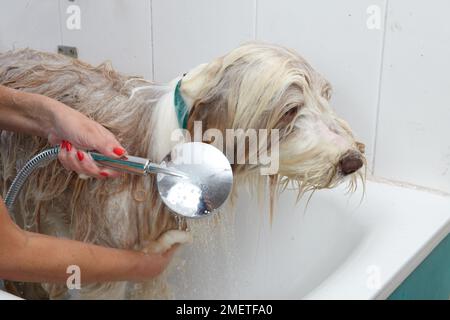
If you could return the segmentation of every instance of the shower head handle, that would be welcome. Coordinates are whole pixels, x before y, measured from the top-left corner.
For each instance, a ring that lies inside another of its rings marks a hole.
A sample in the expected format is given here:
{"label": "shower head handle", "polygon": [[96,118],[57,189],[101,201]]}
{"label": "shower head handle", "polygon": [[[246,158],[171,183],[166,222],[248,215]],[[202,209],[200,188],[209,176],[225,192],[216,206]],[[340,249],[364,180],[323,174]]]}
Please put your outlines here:
{"label": "shower head handle", "polygon": [[114,169],[118,171],[139,175],[146,175],[147,173],[146,169],[149,163],[149,159],[138,157],[132,156],[128,156],[120,158],[112,158],[108,157],[96,152],[91,151],[87,153],[100,165]]}
{"label": "shower head handle", "polygon": [[135,156],[127,156],[120,158],[112,158],[108,157],[96,152],[91,151],[87,153],[98,163],[103,166],[107,167],[123,172],[144,176],[148,174],[154,174],[161,173],[175,176],[180,177],[185,177],[184,174],[173,169],[165,168],[160,165],[153,163],[148,159]]}

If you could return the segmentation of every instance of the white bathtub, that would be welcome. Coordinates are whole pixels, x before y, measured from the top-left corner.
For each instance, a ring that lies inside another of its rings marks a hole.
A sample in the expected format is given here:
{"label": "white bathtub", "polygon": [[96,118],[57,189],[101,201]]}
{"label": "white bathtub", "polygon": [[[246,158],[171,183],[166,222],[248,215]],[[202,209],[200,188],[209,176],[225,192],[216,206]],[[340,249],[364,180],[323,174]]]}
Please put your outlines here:
{"label": "white bathtub", "polygon": [[198,249],[186,248],[182,254],[186,264],[180,272],[183,276],[172,275],[172,283],[178,285],[175,298],[298,299],[385,299],[450,231],[450,196],[384,183],[368,181],[366,187],[366,195],[360,205],[361,192],[347,196],[343,187],[330,190],[315,192],[305,213],[306,197],[299,205],[295,204],[296,193],[287,191],[282,195],[271,228],[266,210],[258,210],[258,201],[245,194],[241,194],[235,219],[234,241],[223,241],[223,238],[232,237],[234,232],[211,228],[211,246]]}
{"label": "white bathtub", "polygon": [[[450,196],[384,183],[368,181],[366,195],[360,205],[360,192],[347,197],[343,187],[330,190],[316,192],[305,211],[306,197],[296,206],[294,192],[286,191],[280,198],[272,226],[269,222],[267,210],[258,208],[258,201],[252,198],[245,192],[241,192],[237,205],[237,213],[234,220],[227,216],[227,224],[234,224],[236,229],[226,228],[210,223],[202,227],[209,232],[195,247],[184,247],[174,260],[174,268],[169,277],[174,293],[174,298],[205,299],[382,299],[387,297],[450,231]],[[0,299],[13,297],[0,292]],[[260,207],[265,205],[262,199]],[[203,245],[207,241],[209,246]]]}
{"label": "white bathtub", "polygon": [[[18,298],[18,297],[8,293],[0,289],[0,300],[17,300],[21,298]],[[2,288],[1,286],[0,288]]]}

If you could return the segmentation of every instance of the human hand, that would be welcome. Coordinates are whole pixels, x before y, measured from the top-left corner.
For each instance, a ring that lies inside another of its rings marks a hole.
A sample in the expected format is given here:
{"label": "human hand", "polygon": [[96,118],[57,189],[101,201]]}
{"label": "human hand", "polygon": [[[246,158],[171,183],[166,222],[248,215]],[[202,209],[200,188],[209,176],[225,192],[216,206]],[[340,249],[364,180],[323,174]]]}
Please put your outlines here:
{"label": "human hand", "polygon": [[98,166],[88,153],[82,150],[95,150],[106,156],[114,158],[119,158],[125,155],[126,151],[116,139],[112,133],[98,123],[94,121],[77,111],[55,100],[49,98],[43,97],[43,103],[47,104],[52,111],[52,119],[51,124],[47,131],[47,135],[48,139],[51,144],[61,144],[61,149],[58,158],[65,168],[79,173],[98,178],[118,177],[121,173],[116,171]]}
{"label": "human hand", "polygon": [[163,272],[171,260],[176,249],[182,244],[192,243],[193,239],[191,233],[183,230],[168,230],[161,235],[160,235],[158,239],[145,243],[142,253],[143,251],[149,259],[143,259],[137,276],[145,280],[145,277],[153,277]]}
{"label": "human hand", "polygon": [[136,269],[134,269],[132,281],[144,281],[157,276],[161,274],[167,267],[172,259],[175,252],[180,245],[181,244],[175,244],[164,252],[160,253],[139,253],[142,255],[140,259]]}

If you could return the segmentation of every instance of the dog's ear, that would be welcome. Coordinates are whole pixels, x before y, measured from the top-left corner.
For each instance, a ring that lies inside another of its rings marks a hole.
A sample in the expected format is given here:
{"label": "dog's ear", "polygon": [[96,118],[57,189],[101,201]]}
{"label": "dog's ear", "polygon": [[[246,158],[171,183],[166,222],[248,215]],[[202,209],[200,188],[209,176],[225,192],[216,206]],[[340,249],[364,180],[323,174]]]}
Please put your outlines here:
{"label": "dog's ear", "polygon": [[227,107],[227,101],[223,99],[216,98],[216,99],[194,101],[194,103],[190,111],[187,124],[187,128],[192,137],[194,133],[194,121],[200,121],[202,126],[202,132],[205,133],[209,129],[217,129],[221,131],[224,136],[225,134],[225,130],[229,123],[229,119]]}
{"label": "dog's ear", "polygon": [[323,97],[328,101],[330,101],[331,98],[333,93],[333,89],[331,85],[328,81],[324,80],[323,80],[324,82],[321,89],[321,96]]}

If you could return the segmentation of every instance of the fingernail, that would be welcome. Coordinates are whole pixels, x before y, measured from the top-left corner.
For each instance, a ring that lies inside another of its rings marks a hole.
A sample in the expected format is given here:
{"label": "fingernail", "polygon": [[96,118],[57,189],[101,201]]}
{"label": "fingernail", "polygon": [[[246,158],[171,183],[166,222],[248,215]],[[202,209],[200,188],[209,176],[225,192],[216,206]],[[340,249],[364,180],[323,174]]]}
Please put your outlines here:
{"label": "fingernail", "polygon": [[77,151],[77,156],[80,162],[81,161],[84,159],[84,155],[81,151]]}
{"label": "fingernail", "polygon": [[66,148],[68,152],[70,152],[72,148],[72,146],[70,142],[67,142],[66,144]]}
{"label": "fingernail", "polygon": [[108,173],[102,171],[101,173],[100,171],[100,175],[104,177],[108,177],[109,176]]}
{"label": "fingernail", "polygon": [[66,147],[66,142],[64,139],[61,144],[61,149],[67,148]]}
{"label": "fingernail", "polygon": [[113,150],[113,151],[116,155],[121,156],[125,153],[125,150],[124,149],[119,147],[115,147]]}

